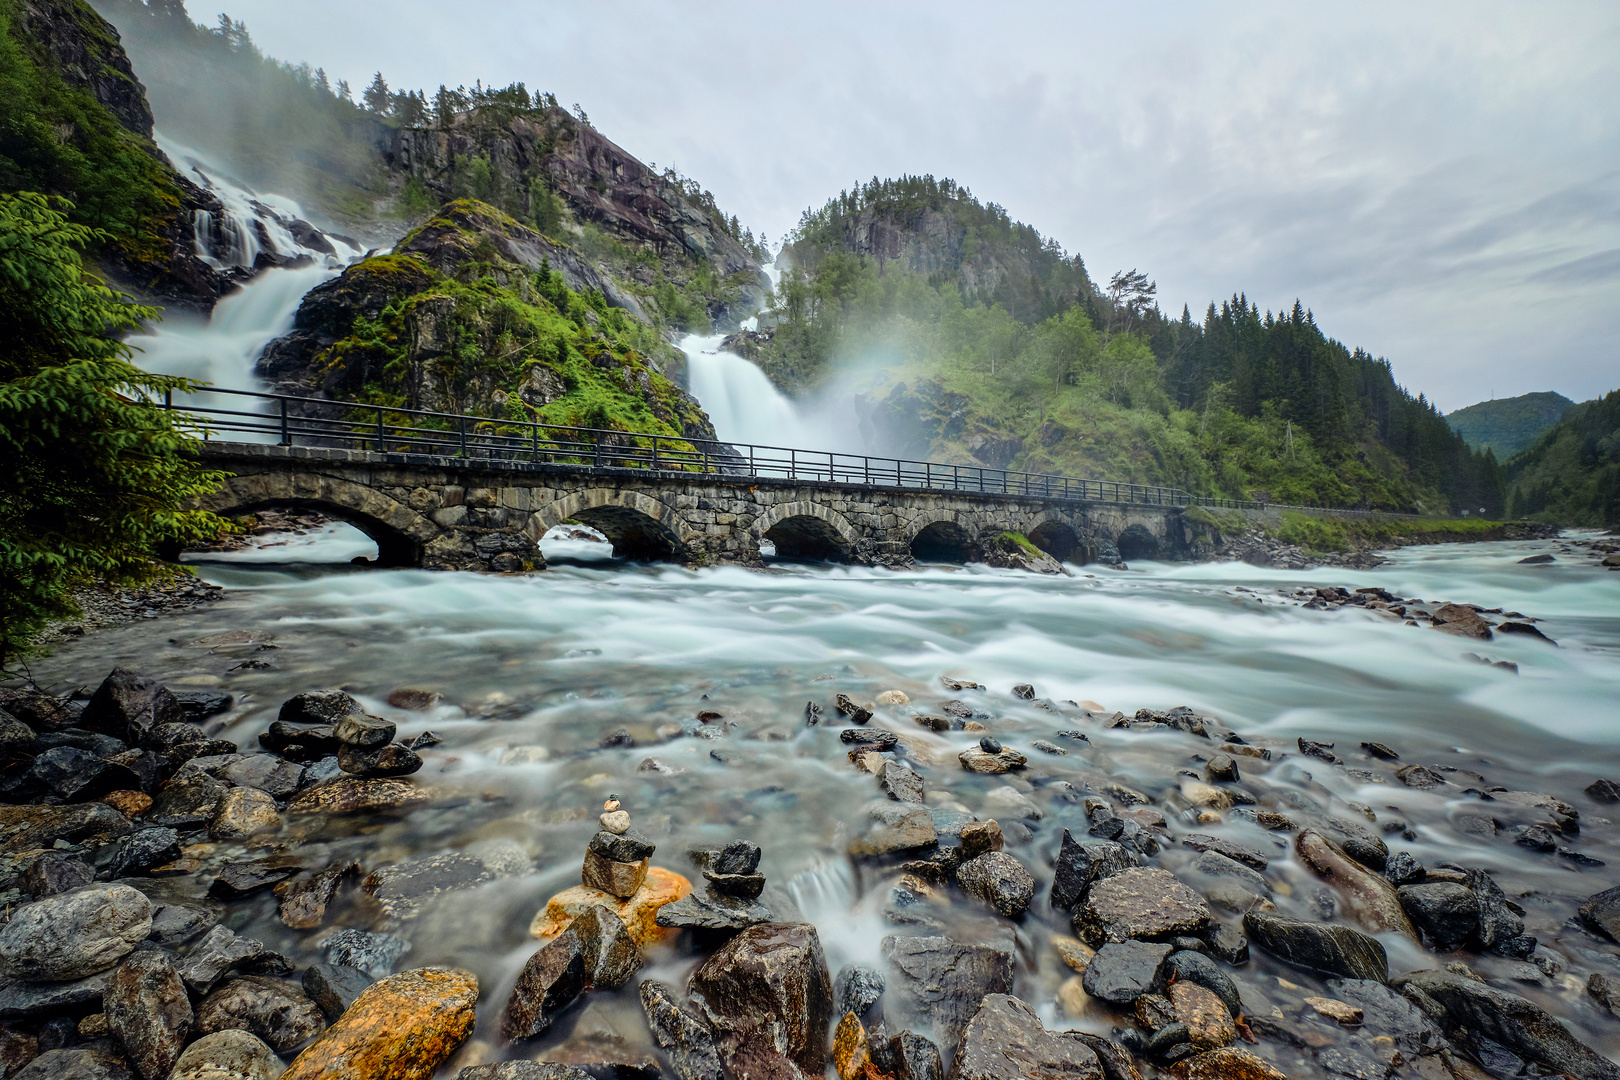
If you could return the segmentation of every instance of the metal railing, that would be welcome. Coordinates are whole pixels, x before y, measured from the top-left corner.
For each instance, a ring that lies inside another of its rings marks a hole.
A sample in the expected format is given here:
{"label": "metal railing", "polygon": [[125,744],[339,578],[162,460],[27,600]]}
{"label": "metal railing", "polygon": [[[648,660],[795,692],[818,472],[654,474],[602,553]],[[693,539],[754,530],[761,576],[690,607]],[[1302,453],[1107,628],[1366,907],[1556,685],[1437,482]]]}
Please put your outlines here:
{"label": "metal railing", "polygon": [[1411,517],[1379,511],[1333,509],[1200,496],[1175,488],[919,460],[683,438],[665,434],[629,432],[228,389],[207,388],[192,397],[224,395],[258,407],[234,408],[165,396],[159,407],[186,414],[186,426],[208,441],[222,434],[247,436],[250,442],[360,449],[385,454],[462,458],[488,465],[561,465],[587,468],[641,470],[674,475],[767,478],[947,492],[1024,496],[1047,500],[1234,509],[1297,509],[1345,515]]}

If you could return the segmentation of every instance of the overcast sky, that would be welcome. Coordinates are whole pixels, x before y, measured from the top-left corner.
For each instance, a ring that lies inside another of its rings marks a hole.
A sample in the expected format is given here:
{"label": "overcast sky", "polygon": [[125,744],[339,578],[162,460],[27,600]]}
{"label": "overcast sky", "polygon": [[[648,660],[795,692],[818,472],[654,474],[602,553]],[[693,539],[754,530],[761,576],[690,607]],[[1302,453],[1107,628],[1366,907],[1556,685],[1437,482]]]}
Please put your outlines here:
{"label": "overcast sky", "polygon": [[[1398,380],[1449,410],[1489,397],[1552,389],[1582,401],[1620,385],[1620,3],[1605,3],[1169,3],[725,3],[392,0],[222,0],[272,56],[315,64],[361,88],[379,68],[394,88],[520,81],[584,106],[596,128],[643,160],[675,166],[713,191],[721,207],[777,240],[803,211],[858,181],[910,172],[950,176],[1083,257],[1095,280],[1135,267],[1159,281],[1161,306],[1176,313],[1240,291],[1273,310],[1302,299],[1328,334],[1392,359]],[[193,16],[208,22],[214,9],[192,0]]]}

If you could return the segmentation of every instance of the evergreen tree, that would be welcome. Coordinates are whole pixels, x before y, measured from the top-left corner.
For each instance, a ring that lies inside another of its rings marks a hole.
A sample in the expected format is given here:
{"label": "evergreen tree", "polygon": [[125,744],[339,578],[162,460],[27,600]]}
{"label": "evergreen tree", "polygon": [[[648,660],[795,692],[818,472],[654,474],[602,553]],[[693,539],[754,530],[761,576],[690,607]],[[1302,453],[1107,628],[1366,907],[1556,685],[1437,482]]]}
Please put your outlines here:
{"label": "evergreen tree", "polygon": [[379,114],[387,114],[391,106],[391,98],[388,86],[382,74],[379,70],[363,95],[363,103],[369,111]]}

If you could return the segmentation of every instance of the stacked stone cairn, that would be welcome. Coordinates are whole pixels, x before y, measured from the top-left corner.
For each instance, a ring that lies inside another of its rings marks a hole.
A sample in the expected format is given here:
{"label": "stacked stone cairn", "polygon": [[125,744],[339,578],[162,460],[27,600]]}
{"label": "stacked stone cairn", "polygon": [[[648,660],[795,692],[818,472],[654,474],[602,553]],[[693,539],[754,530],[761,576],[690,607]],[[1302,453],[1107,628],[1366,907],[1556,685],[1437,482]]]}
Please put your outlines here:
{"label": "stacked stone cairn", "polygon": [[610,794],[599,817],[600,829],[589,842],[582,870],[582,884],[609,894],[621,900],[627,900],[634,896],[645,880],[655,846],[649,838],[632,827],[630,814],[622,808],[618,795]]}

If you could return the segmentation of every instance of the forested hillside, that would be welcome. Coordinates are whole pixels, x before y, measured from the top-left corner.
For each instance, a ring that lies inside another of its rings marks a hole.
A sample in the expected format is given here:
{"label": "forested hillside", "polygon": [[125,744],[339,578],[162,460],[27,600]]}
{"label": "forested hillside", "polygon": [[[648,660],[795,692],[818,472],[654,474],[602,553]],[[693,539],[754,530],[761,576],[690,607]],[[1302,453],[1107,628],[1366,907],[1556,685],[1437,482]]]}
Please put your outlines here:
{"label": "forested hillside", "polygon": [[1613,527],[1620,526],[1620,389],[1597,399],[1570,407],[1556,425],[1546,432],[1527,450],[1512,459],[1507,467],[1510,478],[1508,509],[1512,515],[1565,524]]}
{"label": "forested hillside", "polygon": [[1537,392],[1504,399],[1495,399],[1456,410],[1446,415],[1447,422],[1475,450],[1491,449],[1500,461],[1505,461],[1534,443],[1541,434],[1556,423],[1574,403],[1556,392]]}
{"label": "forested hillside", "polygon": [[908,177],[862,185],[805,214],[784,253],[786,267],[765,332],[734,339],[778,384],[796,393],[823,387],[836,378],[853,397],[866,437],[898,453],[1174,485],[1196,492],[1331,506],[1500,513],[1503,499],[1500,469],[1492,455],[1472,452],[1422,394],[1414,397],[1396,382],[1390,363],[1331,339],[1297,300],[1287,311],[1264,311],[1241,294],[1208,307],[1203,319],[1164,317],[1146,273],[1115,274],[1106,287],[1093,283],[1081,261],[949,180]]}

